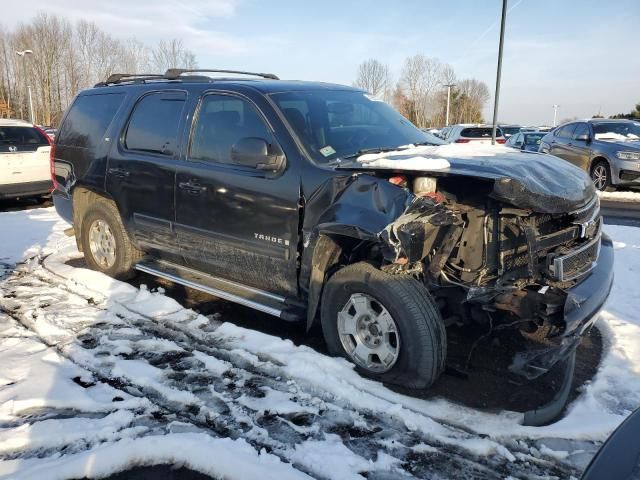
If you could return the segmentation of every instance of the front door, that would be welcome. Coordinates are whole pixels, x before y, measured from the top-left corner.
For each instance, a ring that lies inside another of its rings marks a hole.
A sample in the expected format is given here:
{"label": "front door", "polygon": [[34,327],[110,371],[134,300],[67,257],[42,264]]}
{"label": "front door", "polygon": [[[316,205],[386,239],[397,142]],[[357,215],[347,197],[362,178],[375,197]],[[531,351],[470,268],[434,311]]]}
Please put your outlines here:
{"label": "front door", "polygon": [[176,232],[188,264],[214,275],[272,292],[286,295],[297,293],[297,263],[299,180],[292,166],[285,164],[279,172],[269,172],[233,162],[231,148],[242,138],[260,138],[273,145],[276,141],[273,132],[263,115],[251,101],[243,97],[224,93],[208,93],[202,97],[196,110],[187,157],[178,169],[176,177]]}
{"label": "front door", "polygon": [[179,133],[184,122],[183,118],[185,110],[187,95],[185,91],[156,91],[144,95],[135,104],[119,140],[115,143],[109,156],[107,170],[107,190],[117,202],[123,220],[140,244],[149,248],[170,253],[176,250],[176,239],[173,231],[175,163],[179,153]]}
{"label": "front door", "polygon": [[555,132],[551,143],[549,153],[555,156],[568,160],[570,155],[569,152],[569,144],[571,141],[576,124],[572,123],[559,128],[557,132]]}

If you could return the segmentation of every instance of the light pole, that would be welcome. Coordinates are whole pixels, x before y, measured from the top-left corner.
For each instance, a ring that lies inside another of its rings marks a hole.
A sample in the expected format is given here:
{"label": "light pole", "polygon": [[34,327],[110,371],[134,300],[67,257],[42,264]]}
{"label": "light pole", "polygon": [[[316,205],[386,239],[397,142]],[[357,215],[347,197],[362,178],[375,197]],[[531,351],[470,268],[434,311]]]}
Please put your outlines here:
{"label": "light pole", "polygon": [[501,74],[503,52],[504,34],[508,0],[503,0],[502,8],[501,25],[499,45],[498,64],[497,68],[496,85],[494,104],[492,135],[492,145],[495,145],[496,141],[497,120]]}
{"label": "light pole", "polygon": [[553,123],[553,127],[556,127],[557,121],[557,115],[558,109],[560,105],[556,104],[553,105],[554,111],[554,116]]}
{"label": "light pole", "polygon": [[[29,112],[30,122],[34,123],[33,103],[32,102],[31,89],[27,82],[26,56],[29,54],[33,54],[33,50],[27,49],[22,51],[17,51],[15,52],[18,56],[22,57],[23,69],[23,75],[25,91],[25,98],[28,102],[29,106]],[[21,111],[22,113],[22,106]]]}
{"label": "light pole", "polygon": [[449,124],[450,101],[450,94],[451,88],[455,86],[456,85],[452,83],[450,84],[444,84],[445,87],[447,87],[447,96],[446,113],[445,126],[448,126]]}

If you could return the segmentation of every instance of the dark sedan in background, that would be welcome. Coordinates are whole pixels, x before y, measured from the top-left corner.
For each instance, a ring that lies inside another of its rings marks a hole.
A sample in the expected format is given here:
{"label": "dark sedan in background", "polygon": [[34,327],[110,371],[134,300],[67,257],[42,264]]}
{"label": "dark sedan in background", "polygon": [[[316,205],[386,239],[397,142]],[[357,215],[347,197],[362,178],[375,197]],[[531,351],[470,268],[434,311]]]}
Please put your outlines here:
{"label": "dark sedan in background", "polygon": [[612,191],[619,185],[640,187],[640,122],[629,120],[592,119],[572,122],[562,125],[545,135],[540,144],[539,152],[548,153],[566,160],[587,171],[590,175],[596,188],[601,191]]}

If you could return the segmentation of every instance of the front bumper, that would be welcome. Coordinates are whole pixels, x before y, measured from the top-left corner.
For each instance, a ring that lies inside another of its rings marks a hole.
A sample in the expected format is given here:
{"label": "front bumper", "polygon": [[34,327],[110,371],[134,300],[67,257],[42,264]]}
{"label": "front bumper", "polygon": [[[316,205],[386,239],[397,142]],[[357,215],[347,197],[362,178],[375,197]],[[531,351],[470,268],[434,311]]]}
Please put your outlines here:
{"label": "front bumper", "polygon": [[608,297],[613,283],[614,273],[613,263],[614,259],[613,246],[611,239],[604,232],[601,237],[601,245],[597,263],[585,279],[570,289],[566,290],[567,296],[564,307],[564,317],[565,327],[560,337],[554,339],[552,345],[534,348],[516,354],[510,369],[514,372],[531,379],[536,378],[550,370],[556,363],[568,357],[578,346],[582,337],[592,326],[598,318],[598,314]]}

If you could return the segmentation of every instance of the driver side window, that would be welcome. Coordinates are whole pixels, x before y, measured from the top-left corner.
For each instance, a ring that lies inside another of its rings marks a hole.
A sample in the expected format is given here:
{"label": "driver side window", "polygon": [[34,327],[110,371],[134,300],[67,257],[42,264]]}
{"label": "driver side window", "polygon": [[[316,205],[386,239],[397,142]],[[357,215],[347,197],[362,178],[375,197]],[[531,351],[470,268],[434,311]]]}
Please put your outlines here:
{"label": "driver side window", "polygon": [[232,148],[240,139],[248,137],[265,139],[270,144],[274,142],[273,137],[263,119],[254,106],[244,99],[228,95],[214,94],[209,94],[202,99],[192,131],[188,160],[210,163],[235,164],[231,155]]}

